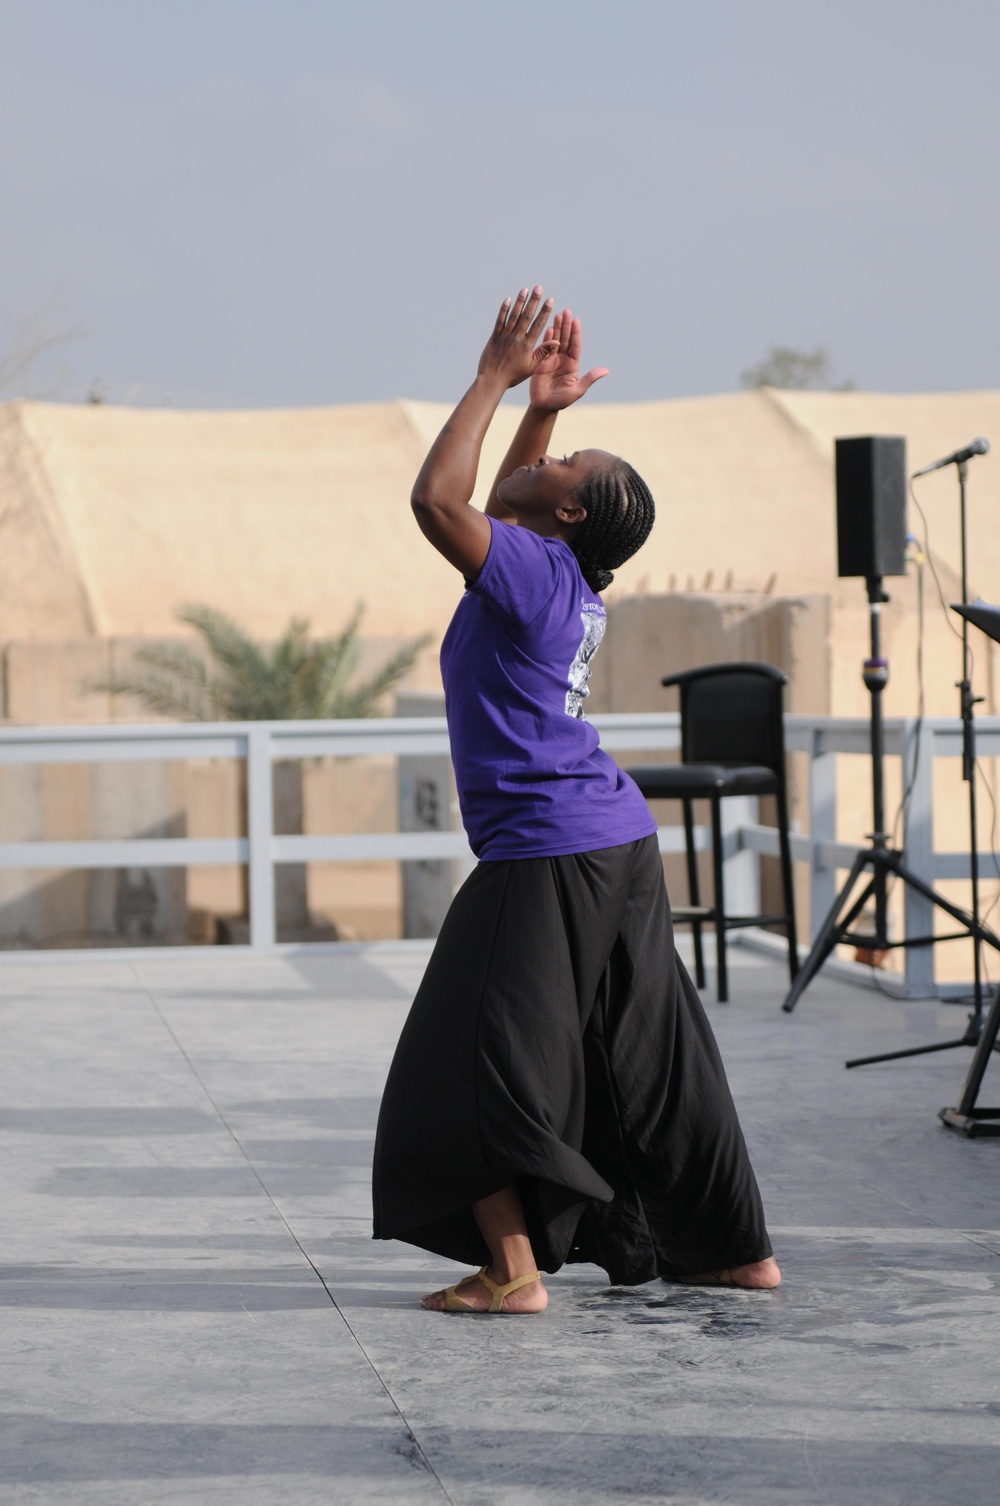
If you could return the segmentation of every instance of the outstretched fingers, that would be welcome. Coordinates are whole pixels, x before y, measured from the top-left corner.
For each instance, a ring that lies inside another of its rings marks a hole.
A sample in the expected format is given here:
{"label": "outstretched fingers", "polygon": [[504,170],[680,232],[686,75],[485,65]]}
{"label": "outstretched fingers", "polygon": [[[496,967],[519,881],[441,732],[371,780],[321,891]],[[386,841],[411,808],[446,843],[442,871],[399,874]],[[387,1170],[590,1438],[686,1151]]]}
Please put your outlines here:
{"label": "outstretched fingers", "polygon": [[545,324],[552,316],[552,310],[554,301],[550,296],[539,308],[528,329],[528,336],[532,339],[537,339],[541,337]]}
{"label": "outstretched fingers", "polygon": [[518,317],[519,330],[533,338],[537,338],[551,314],[553,299],[549,298],[542,302],[542,285],[535,285],[522,304]]}
{"label": "outstretched fingers", "polygon": [[517,321],[520,326],[525,328],[529,325],[540,302],[542,289],[540,284],[531,289],[525,289],[519,297],[516,307]]}
{"label": "outstretched fingers", "polygon": [[553,299],[542,297],[543,289],[539,284],[530,289],[522,288],[514,298],[506,298],[501,305],[492,333],[480,359],[479,375],[502,380],[508,388],[527,379],[550,356],[559,351],[559,339],[553,314]]}
{"label": "outstretched fingers", "polygon": [[541,334],[542,342],[562,346],[562,330],[565,325],[565,314],[555,316],[552,327],[542,332],[544,326],[551,317],[554,300],[550,297],[542,301],[543,287],[537,284],[532,289],[522,288],[514,298],[506,297],[500,307],[493,334],[516,333],[525,334],[537,340]]}
{"label": "outstretched fingers", "polygon": [[512,301],[508,326],[513,327],[518,324],[530,298],[530,289],[522,288]]}

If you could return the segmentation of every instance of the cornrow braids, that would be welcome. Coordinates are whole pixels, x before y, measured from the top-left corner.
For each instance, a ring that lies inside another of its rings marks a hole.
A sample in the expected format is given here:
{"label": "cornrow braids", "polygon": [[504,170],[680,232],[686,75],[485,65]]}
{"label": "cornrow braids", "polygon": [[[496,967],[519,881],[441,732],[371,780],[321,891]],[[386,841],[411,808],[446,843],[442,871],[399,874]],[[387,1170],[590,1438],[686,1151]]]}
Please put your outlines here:
{"label": "cornrow braids", "polygon": [[613,581],[612,572],[638,551],[650,533],[655,517],[654,503],[649,488],[633,467],[623,460],[617,459],[609,466],[598,466],[575,491],[574,497],[587,511],[570,542],[588,586],[596,592],[604,591]]}

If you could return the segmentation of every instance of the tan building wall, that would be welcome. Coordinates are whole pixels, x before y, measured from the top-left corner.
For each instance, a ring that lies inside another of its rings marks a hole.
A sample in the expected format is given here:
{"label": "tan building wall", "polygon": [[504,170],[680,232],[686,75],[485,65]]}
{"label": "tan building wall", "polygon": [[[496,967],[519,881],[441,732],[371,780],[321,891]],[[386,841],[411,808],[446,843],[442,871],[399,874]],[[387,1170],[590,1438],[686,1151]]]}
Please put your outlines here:
{"label": "tan building wall", "polygon": [[[0,870],[0,946],[108,944],[116,942],[177,942],[187,939],[189,922],[183,869],[143,870],[60,871]],[[0,768],[0,841],[20,841],[179,836],[185,833],[183,770],[177,765],[150,763],[127,768],[111,763],[102,765],[5,765]]]}
{"label": "tan building wall", "polygon": [[[81,680],[126,661],[136,639],[175,635],[177,605],[199,599],[230,611],[260,638],[274,637],[293,614],[308,616],[319,633],[340,629],[357,599],[366,602],[365,630],[377,646],[429,628],[439,639],[461,593],[460,579],[418,536],[407,506],[410,485],[449,405],[401,402],[293,412],[193,413],[29,403],[0,405],[0,646],[4,685],[0,716],[39,723],[136,719],[136,710],[80,691]],[[593,444],[627,456],[649,480],[658,503],[658,524],[644,550],[621,570],[608,598],[614,625],[596,668],[593,705],[665,706],[657,681],[670,667],[722,657],[759,656],[792,667],[791,705],[862,715],[867,705],[859,674],[868,642],[863,584],[837,580],[832,441],[839,434],[904,433],[914,467],[1000,426],[1000,393],[891,394],[760,392],[636,404],[582,403],[561,418],[554,445],[560,452]],[[241,808],[235,770],[191,773],[183,797],[163,783],[134,808],[136,822],[185,821],[191,831],[235,830]],[[343,807],[365,811],[365,821],[395,821],[393,782],[343,766],[336,774],[306,769],[300,787],[303,822],[331,822]],[[976,461],[970,472],[971,586],[990,600],[1000,595],[1000,465],[995,454]],[[321,914],[354,913],[343,925],[368,928],[399,912],[398,890],[389,903],[389,872],[309,873],[307,902]],[[891,583],[884,632],[893,670],[885,705],[889,715],[916,711],[916,589],[909,579]],[[957,598],[958,527],[954,475],[949,469],[917,483],[945,600]],[[925,679],[927,712],[955,715],[958,653],[929,577],[926,584]],[[841,835],[854,839],[868,828],[868,773],[863,760],[841,760]],[[190,874],[190,907],[233,911],[241,895],[239,875]],[[939,769],[941,844],[960,846],[962,791],[946,766]],[[520,414],[504,404],[487,442],[477,498],[481,501]],[[997,711],[996,656],[980,636],[976,645],[977,687]],[[78,813],[98,796],[47,793],[55,811],[74,810],[81,833],[93,816]],[[438,687],[435,643],[409,683],[416,690]],[[652,601],[677,598],[658,625]]]}

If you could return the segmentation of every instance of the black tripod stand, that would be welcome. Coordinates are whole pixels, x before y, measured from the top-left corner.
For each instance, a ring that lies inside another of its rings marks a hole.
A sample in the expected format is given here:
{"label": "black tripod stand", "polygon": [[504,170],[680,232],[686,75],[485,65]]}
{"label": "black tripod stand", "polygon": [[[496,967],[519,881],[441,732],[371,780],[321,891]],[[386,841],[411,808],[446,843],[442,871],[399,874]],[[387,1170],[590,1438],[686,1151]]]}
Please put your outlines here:
{"label": "black tripod stand", "polygon": [[939,1117],[947,1127],[961,1129],[968,1137],[1000,1135],[1000,1107],[976,1107],[978,1096],[992,1052],[997,1048],[997,1038],[1000,1031],[1000,987],[997,987],[968,1071],[958,1105],[954,1108],[946,1107],[940,1110]]}
{"label": "black tripod stand", "polygon": [[[870,846],[857,854],[846,881],[822,923],[811,950],[782,1006],[789,1013],[836,946],[845,942],[873,953],[900,947],[930,946],[940,941],[971,937],[975,947],[975,1001],[964,1034],[956,1040],[850,1060],[846,1065],[851,1067],[978,1044],[984,1026],[981,949],[983,940],[1000,950],[1000,939],[978,920],[978,881],[976,843],[974,704],[969,673],[967,631],[964,640],[962,695],[963,743],[963,776],[970,781],[970,808],[973,888],[973,914],[953,904],[905,866],[902,853],[890,846],[884,815],[884,745],[881,695],[888,681],[888,661],[881,656],[881,604],[889,600],[879,575],[867,579],[870,627],[870,657],[864,662],[863,677],[871,698],[870,727],[874,831],[869,836]],[[896,878],[955,920],[962,929],[948,934],[909,937],[895,943],[888,936],[887,898],[889,877]],[[874,899],[874,931],[869,935],[852,929],[870,899]],[[962,557],[963,601],[966,597],[966,570],[964,486],[962,475]],[[858,896],[853,896],[863,874],[870,876]]]}

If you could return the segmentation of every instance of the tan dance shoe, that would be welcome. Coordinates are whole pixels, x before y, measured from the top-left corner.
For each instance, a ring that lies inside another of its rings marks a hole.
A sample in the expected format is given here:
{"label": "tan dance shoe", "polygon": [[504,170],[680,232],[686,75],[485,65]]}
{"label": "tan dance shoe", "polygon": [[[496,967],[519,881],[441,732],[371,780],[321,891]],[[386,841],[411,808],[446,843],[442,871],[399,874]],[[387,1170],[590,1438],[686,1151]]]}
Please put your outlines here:
{"label": "tan dance shoe", "polygon": [[[488,1276],[485,1267],[480,1269],[475,1278],[464,1278],[461,1282],[444,1290],[445,1311],[463,1313],[482,1313],[500,1314],[508,1316],[528,1316],[533,1314],[521,1313],[515,1314],[504,1311],[502,1304],[505,1297],[511,1293],[542,1278],[540,1272],[522,1276],[504,1285],[497,1284]],[[491,1301],[489,1309],[479,1309],[464,1301],[458,1294],[458,1287],[473,1279],[477,1279],[491,1293]]]}

